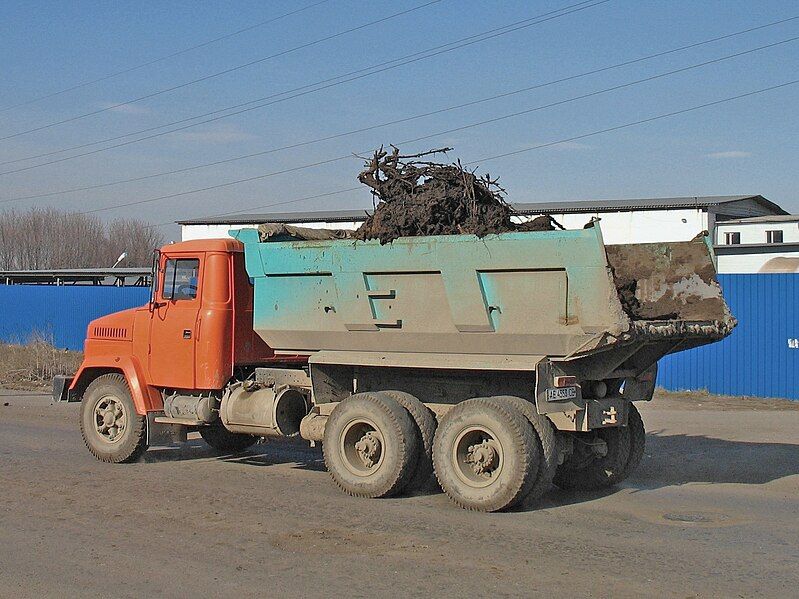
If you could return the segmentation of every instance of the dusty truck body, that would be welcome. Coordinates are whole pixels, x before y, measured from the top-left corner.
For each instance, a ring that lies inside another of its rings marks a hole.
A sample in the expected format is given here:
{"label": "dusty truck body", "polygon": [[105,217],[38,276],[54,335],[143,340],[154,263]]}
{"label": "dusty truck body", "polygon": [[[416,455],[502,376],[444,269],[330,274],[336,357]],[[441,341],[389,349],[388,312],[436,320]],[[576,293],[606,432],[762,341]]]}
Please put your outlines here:
{"label": "dusty truck body", "polygon": [[490,512],[537,498],[553,483],[563,488],[592,488],[616,484],[634,470],[644,450],[644,426],[632,402],[651,399],[659,357],[723,338],[735,324],[723,299],[705,237],[688,242],[604,247],[599,226],[579,230],[509,233],[478,238],[468,235],[402,238],[385,245],[348,239],[262,241],[256,228],[231,231],[232,239],[186,242],[167,246],[156,254],[153,295],[148,306],[98,319],[89,325],[85,361],[60,397],[82,401],[82,432],[88,448],[100,459],[113,462],[134,460],[148,445],[181,439],[194,430],[219,451],[241,451],[263,436],[298,436],[323,443],[325,462],[335,482],[350,495],[380,497],[432,486],[435,481],[460,506]]}

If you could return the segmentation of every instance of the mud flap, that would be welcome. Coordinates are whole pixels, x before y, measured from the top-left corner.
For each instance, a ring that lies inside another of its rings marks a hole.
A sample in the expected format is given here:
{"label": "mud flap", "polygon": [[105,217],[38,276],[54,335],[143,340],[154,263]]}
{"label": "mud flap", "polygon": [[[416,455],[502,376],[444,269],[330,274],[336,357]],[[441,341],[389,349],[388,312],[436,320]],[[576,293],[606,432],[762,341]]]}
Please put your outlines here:
{"label": "mud flap", "polygon": [[656,384],[657,374],[657,363],[656,363],[636,378],[629,378],[625,379],[623,390],[623,396],[630,401],[650,401],[653,396]]}
{"label": "mud flap", "polygon": [[74,402],[79,400],[70,389],[73,381],[74,377],[61,375],[54,376],[52,381],[53,387],[52,392],[53,400],[57,402]]}
{"label": "mud flap", "polygon": [[179,425],[167,424],[159,423],[155,422],[155,418],[165,416],[164,412],[147,412],[147,445],[151,447],[154,446],[170,446],[185,442],[187,439],[187,427]]}

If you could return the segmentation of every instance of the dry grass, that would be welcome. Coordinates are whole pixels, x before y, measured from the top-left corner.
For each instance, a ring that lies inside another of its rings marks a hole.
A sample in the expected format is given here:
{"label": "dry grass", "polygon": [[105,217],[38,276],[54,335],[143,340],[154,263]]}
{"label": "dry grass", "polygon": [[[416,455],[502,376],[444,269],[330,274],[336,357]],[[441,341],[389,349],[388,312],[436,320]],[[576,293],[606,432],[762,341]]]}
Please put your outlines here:
{"label": "dry grass", "polygon": [[777,398],[766,398],[742,396],[713,395],[706,390],[694,391],[669,391],[659,387],[655,393],[653,407],[673,407],[679,409],[710,410],[720,411],[739,410],[774,411],[788,410],[792,411],[799,410],[799,401]]}
{"label": "dry grass", "polygon": [[12,389],[27,389],[38,390],[50,387],[53,376],[60,374],[73,374],[77,369],[82,359],[82,352],[57,349],[46,337],[39,335],[34,335],[26,345],[18,345],[0,344],[0,387]]}

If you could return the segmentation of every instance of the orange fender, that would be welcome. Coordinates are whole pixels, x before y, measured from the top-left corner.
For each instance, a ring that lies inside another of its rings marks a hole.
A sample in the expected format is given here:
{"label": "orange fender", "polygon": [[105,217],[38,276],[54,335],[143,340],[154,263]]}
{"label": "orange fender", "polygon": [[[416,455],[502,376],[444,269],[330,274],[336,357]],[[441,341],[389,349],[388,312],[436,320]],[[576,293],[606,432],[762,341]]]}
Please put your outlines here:
{"label": "orange fender", "polygon": [[134,356],[123,356],[115,357],[113,362],[109,364],[107,356],[101,356],[93,357],[87,355],[75,375],[69,390],[84,389],[97,376],[98,370],[102,374],[109,372],[119,372],[123,374],[128,385],[137,413],[145,416],[147,412],[163,410],[163,400],[159,390],[146,384],[146,378],[140,364]]}

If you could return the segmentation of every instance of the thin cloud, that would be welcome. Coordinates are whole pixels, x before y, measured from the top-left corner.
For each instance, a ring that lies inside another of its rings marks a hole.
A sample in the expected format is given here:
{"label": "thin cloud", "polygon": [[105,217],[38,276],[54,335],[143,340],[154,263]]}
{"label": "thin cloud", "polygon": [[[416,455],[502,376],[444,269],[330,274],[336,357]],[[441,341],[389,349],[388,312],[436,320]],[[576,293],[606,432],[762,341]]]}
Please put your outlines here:
{"label": "thin cloud", "polygon": [[150,114],[151,110],[146,107],[134,104],[123,104],[119,105],[111,103],[100,104],[100,107],[119,114],[138,115]]}
{"label": "thin cloud", "polygon": [[573,141],[565,142],[551,146],[556,149],[567,150],[585,150],[593,148],[591,145]]}
{"label": "thin cloud", "polygon": [[725,151],[710,153],[706,155],[706,157],[716,159],[727,159],[744,158],[752,156],[751,152],[735,150]]}
{"label": "thin cloud", "polygon": [[[549,150],[566,151],[580,151],[594,149],[591,145],[575,141],[567,141],[544,147]],[[517,144],[513,149],[527,149],[530,145],[526,143],[524,144]],[[536,145],[540,144],[543,145],[549,143],[549,141],[532,140],[532,143]]]}
{"label": "thin cloud", "polygon": [[258,139],[258,136],[234,127],[220,127],[202,131],[182,132],[174,134],[174,137],[184,141],[219,144],[231,143]]}

